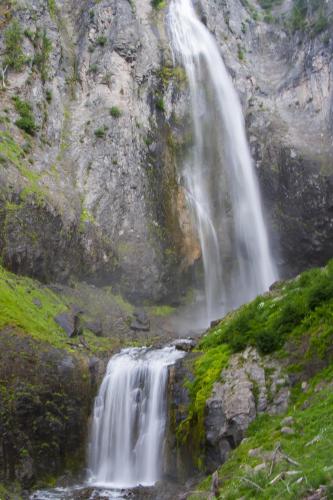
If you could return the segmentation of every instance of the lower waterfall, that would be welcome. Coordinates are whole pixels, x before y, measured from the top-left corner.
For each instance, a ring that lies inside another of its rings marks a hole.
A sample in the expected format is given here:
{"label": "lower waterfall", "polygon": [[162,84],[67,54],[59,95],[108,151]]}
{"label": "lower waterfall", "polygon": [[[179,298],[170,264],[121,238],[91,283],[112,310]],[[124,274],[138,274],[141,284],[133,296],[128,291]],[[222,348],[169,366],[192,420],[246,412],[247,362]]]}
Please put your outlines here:
{"label": "lower waterfall", "polygon": [[140,484],[145,486],[152,485],[161,478],[163,454],[163,442],[167,416],[166,395],[168,372],[168,367],[185,354],[172,347],[167,347],[157,350],[152,350],[145,348],[132,348],[123,350],[110,359],[105,376],[95,400],[90,444],[89,449],[89,483],[95,486],[117,488],[130,488]]}

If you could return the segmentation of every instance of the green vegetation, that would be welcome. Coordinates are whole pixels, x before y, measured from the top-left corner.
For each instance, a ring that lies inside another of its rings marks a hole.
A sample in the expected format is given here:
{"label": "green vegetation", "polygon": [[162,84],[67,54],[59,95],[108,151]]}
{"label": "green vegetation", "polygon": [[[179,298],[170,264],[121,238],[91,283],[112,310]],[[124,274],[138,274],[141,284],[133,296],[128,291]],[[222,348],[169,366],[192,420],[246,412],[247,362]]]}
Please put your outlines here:
{"label": "green vegetation", "polygon": [[333,259],[324,269],[316,268],[305,272],[293,281],[283,283],[275,290],[256,299],[230,314],[204,337],[200,345],[204,350],[222,344],[227,344],[235,353],[249,346],[254,346],[261,352],[265,354],[281,349],[288,339],[298,339],[305,335],[309,338],[309,352],[315,350],[319,356],[325,353],[333,337]]}
{"label": "green vegetation", "polygon": [[167,305],[163,305],[159,306],[154,306],[149,309],[149,313],[154,316],[169,316],[176,312],[176,310],[174,307]]}
{"label": "green vegetation", "polygon": [[52,91],[49,89],[47,89],[45,93],[46,101],[49,103],[51,103],[52,99]]}
{"label": "green vegetation", "polygon": [[164,101],[162,96],[156,96],[155,101],[155,105],[157,110],[163,112],[165,111],[165,106]]}
{"label": "green vegetation", "polygon": [[240,45],[238,45],[238,53],[237,51],[238,58],[240,61],[244,61],[245,57],[244,51]]}
{"label": "green vegetation", "polygon": [[154,9],[158,10],[163,9],[166,5],[166,4],[165,0],[151,0],[151,4]]}
{"label": "green vegetation", "polygon": [[19,128],[23,130],[30,135],[34,136],[38,128],[37,127],[32,110],[32,106],[26,101],[21,100],[17,95],[13,99],[16,110],[20,116],[20,117],[15,123]]}
{"label": "green vegetation", "polygon": [[289,22],[290,27],[292,31],[303,31],[307,30],[311,36],[317,35],[326,30],[332,22],[333,18],[328,16],[325,7],[327,3],[325,0],[313,0],[311,3],[306,0],[293,0],[293,6]]}
{"label": "green vegetation", "polygon": [[193,381],[187,381],[186,384],[191,400],[187,418],[180,423],[177,430],[177,439],[179,443],[185,443],[191,441],[192,454],[196,457],[197,464],[200,469],[202,463],[202,459],[201,455],[203,451],[202,443],[204,439],[204,414],[206,401],[210,396],[214,383],[219,379],[222,369],[227,365],[230,353],[228,346],[224,345],[220,345],[204,352],[194,363],[194,377]]}
{"label": "green vegetation", "polygon": [[266,10],[269,10],[274,7],[282,4],[284,0],[258,0],[261,7]]}
{"label": "green vegetation", "polygon": [[21,71],[26,61],[26,58],[23,52],[22,46],[23,42],[23,35],[21,27],[17,20],[13,20],[11,24],[5,32],[5,53],[4,64],[8,66],[16,71]]}
{"label": "green vegetation", "polygon": [[35,55],[33,61],[33,63],[39,71],[41,76],[42,82],[45,83],[47,79],[48,75],[48,66],[49,58],[52,48],[52,44],[49,38],[47,36],[46,31],[44,28],[42,35],[38,29],[37,30],[32,39],[33,44],[35,49]]}
{"label": "green vegetation", "polygon": [[[273,417],[266,415],[257,418],[248,430],[246,438],[237,449],[233,451],[230,458],[219,470],[219,475],[221,486],[219,498],[227,500],[246,499],[286,499],[305,498],[306,494],[318,488],[322,485],[327,485],[326,497],[331,498],[333,494],[333,469],[332,464],[333,422],[332,418],[333,402],[332,384],[333,372],[332,367],[315,376],[307,392],[303,393],[297,387],[294,392],[294,401],[287,415],[292,417],[294,421],[293,427],[295,431],[295,435],[286,435],[281,433],[283,416]],[[210,476],[199,487],[200,493],[190,496],[192,500],[202,498],[202,491],[209,491],[211,482]],[[272,457],[275,449],[280,449],[290,460],[277,455],[278,459],[273,463]],[[254,469],[255,465],[266,463],[266,468],[257,473]],[[248,452],[252,449],[260,449],[259,453],[254,456]]]}
{"label": "green vegetation", "polygon": [[162,82],[163,88],[167,87],[170,81],[170,80],[174,80],[179,86],[185,83],[186,81],[186,74],[184,69],[180,66],[172,67],[174,66],[164,66],[159,70],[158,75]]}
{"label": "green vegetation", "polygon": [[108,127],[104,125],[103,127],[100,127],[94,131],[94,134],[96,138],[105,138]]}
{"label": "green vegetation", "polygon": [[200,443],[204,436],[203,419],[206,400],[209,396],[213,385],[220,377],[221,371],[227,364],[230,353],[241,351],[249,346],[255,346],[263,355],[277,351],[280,356],[286,356],[286,341],[291,350],[301,344],[303,348],[302,355],[293,366],[289,366],[289,371],[300,371],[312,359],[321,359],[328,356],[333,339],[333,259],[326,267],[307,271],[292,281],[280,283],[270,292],[241,307],[236,311],[230,313],[217,325],[208,331],[199,344],[198,351],[202,353],[194,365],[194,381],[186,383],[191,399],[188,417],[179,425],[177,433],[182,442],[187,442],[194,434],[196,438],[196,452],[200,462]]}
{"label": "green vegetation", "polygon": [[[60,313],[66,311],[68,306],[66,302],[49,289],[35,281],[26,277],[19,277],[7,271],[0,266],[0,285],[1,289],[0,300],[0,329],[7,327],[11,327],[28,335],[34,339],[48,343],[55,347],[66,349],[71,351],[74,344],[79,342],[78,338],[69,339],[64,331],[54,320],[55,316]],[[84,331],[84,339],[90,350],[94,352],[101,351],[106,351],[112,348],[110,339],[96,336],[90,332]],[[35,305],[36,301],[40,302],[41,308]]]}
{"label": "green vegetation", "polygon": [[96,45],[103,47],[106,45],[107,41],[107,37],[102,35],[100,36],[98,36],[96,40]]}
{"label": "green vegetation", "polygon": [[122,114],[121,110],[116,106],[112,106],[110,109],[110,115],[114,118],[119,118]]}
{"label": "green vegetation", "polygon": [[56,5],[55,0],[47,0],[48,2],[48,7],[51,18],[55,18],[56,12]]}

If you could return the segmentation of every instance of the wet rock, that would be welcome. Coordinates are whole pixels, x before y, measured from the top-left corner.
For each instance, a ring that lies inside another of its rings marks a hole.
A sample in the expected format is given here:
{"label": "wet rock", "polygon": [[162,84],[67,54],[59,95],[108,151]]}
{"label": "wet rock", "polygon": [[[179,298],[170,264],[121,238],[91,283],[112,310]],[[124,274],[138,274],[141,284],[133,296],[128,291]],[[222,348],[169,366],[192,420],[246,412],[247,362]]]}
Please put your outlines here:
{"label": "wet rock", "polygon": [[[290,393],[288,386],[281,387],[279,383],[282,379],[286,383],[285,379],[281,375],[281,366],[275,361],[268,357],[261,357],[255,348],[247,348],[243,353],[234,355],[230,359],[228,367],[221,372],[221,381],[214,384],[212,394],[206,403],[205,427],[206,431],[207,453],[207,467],[211,470],[225,461],[231,449],[240,444],[249,425],[259,413],[266,412],[270,414],[279,414],[287,409]],[[254,454],[259,450],[249,450]],[[267,398],[270,393],[270,400]]]}
{"label": "wet rock", "polygon": [[130,326],[131,329],[135,331],[149,331],[150,329],[150,321],[145,311],[141,310],[142,311],[136,311],[134,314],[134,318]]}
{"label": "wet rock", "polygon": [[82,334],[82,327],[80,324],[80,318],[78,314],[64,312],[57,315],[54,319],[56,323],[64,329],[69,338],[75,337]]}
{"label": "wet rock", "polygon": [[281,421],[282,426],[288,426],[286,427],[293,425],[294,423],[294,418],[290,416],[286,417]]}
{"label": "wet rock", "polygon": [[265,470],[266,469],[266,465],[265,463],[261,463],[261,464],[256,465],[253,470],[255,474],[256,473],[261,472]]}
{"label": "wet rock", "polygon": [[38,309],[42,308],[42,304],[40,300],[41,299],[39,299],[35,297],[34,296],[33,301],[34,305],[38,308],[40,308]]}
{"label": "wet rock", "polygon": [[102,336],[103,334],[103,328],[101,320],[97,320],[95,321],[90,321],[85,323],[84,326],[85,328],[89,330],[97,336]]}
{"label": "wet rock", "polygon": [[196,346],[196,342],[191,338],[186,338],[188,339],[178,339],[172,342],[171,345],[176,347],[175,348],[178,350],[189,352]]}
{"label": "wet rock", "polygon": [[285,426],[281,428],[281,433],[287,435],[294,435],[295,433],[294,429],[293,429],[290,427]]}

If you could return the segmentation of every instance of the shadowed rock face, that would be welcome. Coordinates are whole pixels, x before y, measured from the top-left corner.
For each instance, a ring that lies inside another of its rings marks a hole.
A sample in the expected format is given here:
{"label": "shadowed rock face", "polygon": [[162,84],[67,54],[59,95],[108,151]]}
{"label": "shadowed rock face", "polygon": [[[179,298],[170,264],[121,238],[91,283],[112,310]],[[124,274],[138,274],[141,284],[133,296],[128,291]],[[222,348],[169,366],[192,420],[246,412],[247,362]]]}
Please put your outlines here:
{"label": "shadowed rock face", "polygon": [[39,480],[62,473],[65,469],[79,472],[84,465],[88,415],[91,409],[93,398],[103,365],[99,359],[70,354],[44,343],[34,341],[29,336],[8,327],[1,330],[0,345],[0,480],[12,484],[16,481],[27,489]]}
{"label": "shadowed rock face", "polygon": [[[45,29],[52,48],[44,66],[27,62],[19,73],[7,69],[6,90],[0,96],[2,115],[1,123],[0,214],[1,254],[6,265],[17,272],[32,275],[44,281],[67,281],[71,276],[87,279],[98,284],[112,284],[133,301],[160,300],[177,296],[187,285],[188,271],[201,256],[177,176],[185,151],[190,142],[188,123],[186,82],[181,72],[172,70],[169,42],[165,30],[165,10],[155,11],[149,2],[138,0],[134,6],[126,0],[96,3],[58,0],[54,11],[43,0],[28,0],[23,7],[13,9],[4,21],[4,28],[11,25],[10,15],[15,17],[26,32],[22,39],[23,52],[33,61],[41,52],[41,34],[35,35],[38,27]],[[270,24],[253,18],[240,0],[203,0],[198,7],[207,26],[216,36],[224,59],[242,99],[249,141],[260,181],[274,248],[282,274],[294,273],[310,265],[321,264],[332,252],[332,87],[332,41],[328,27],[319,33],[291,32],[280,22]],[[16,95],[31,102],[38,130],[33,138],[23,134],[15,124],[18,114],[11,98]],[[289,8],[286,2],[272,14],[276,18]],[[1,54],[5,46],[3,28],[0,34]],[[9,145],[3,133],[8,133],[14,142]],[[329,17],[331,6],[325,3],[325,13]]]}

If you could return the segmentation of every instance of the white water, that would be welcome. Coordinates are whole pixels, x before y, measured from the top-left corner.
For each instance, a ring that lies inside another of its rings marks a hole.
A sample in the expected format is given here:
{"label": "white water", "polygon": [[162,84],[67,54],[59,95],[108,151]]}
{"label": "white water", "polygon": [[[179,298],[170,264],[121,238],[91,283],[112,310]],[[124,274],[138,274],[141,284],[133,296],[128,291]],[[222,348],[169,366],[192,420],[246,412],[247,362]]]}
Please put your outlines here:
{"label": "white water", "polygon": [[90,484],[100,487],[115,488],[128,488],[140,485],[152,485],[160,478],[162,467],[163,443],[166,420],[166,388],[168,373],[168,367],[185,354],[172,347],[167,347],[157,350],[151,350],[144,348],[125,349],[110,359],[107,371],[95,401],[89,454]]}
{"label": "white water", "polygon": [[258,187],[246,137],[244,120],[239,99],[222,59],[216,41],[197,16],[190,0],[172,0],[168,18],[175,60],[184,66],[189,85],[194,138],[194,145],[183,169],[184,183],[189,204],[192,209],[201,247],[204,266],[207,322],[222,315],[228,310],[249,300],[267,289],[277,278],[270,251]]}

